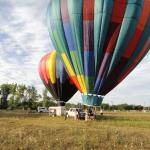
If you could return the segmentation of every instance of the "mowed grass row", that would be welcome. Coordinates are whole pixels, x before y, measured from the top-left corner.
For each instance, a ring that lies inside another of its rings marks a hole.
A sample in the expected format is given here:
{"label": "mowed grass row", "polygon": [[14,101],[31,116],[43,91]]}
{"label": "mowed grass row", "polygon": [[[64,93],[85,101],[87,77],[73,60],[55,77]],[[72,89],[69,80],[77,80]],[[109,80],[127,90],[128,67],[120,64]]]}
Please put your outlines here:
{"label": "mowed grass row", "polygon": [[130,150],[141,150],[150,149],[150,113],[131,113],[127,112],[125,113],[121,112],[115,113],[104,113],[103,117],[98,116],[98,120],[85,122],[84,120],[77,120],[77,121],[72,118],[66,120],[62,117],[50,117],[46,114],[31,114],[20,112],[8,112],[4,111],[0,113],[0,149],[5,150],[52,150],[105,150],[121,150],[125,149]]}

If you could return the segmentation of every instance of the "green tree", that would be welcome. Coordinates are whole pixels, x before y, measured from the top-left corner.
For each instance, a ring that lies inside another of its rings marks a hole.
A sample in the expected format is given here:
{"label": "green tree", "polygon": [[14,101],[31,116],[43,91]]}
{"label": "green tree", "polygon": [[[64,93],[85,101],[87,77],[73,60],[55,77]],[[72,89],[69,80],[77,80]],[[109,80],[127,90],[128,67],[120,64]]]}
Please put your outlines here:
{"label": "green tree", "polygon": [[11,92],[11,88],[10,84],[2,84],[0,87],[0,96],[1,94],[0,101],[0,108],[3,109],[7,109],[8,105],[7,100],[8,96]]}
{"label": "green tree", "polygon": [[21,105],[23,109],[26,109],[27,102],[26,95],[27,88],[26,85],[18,85],[17,87],[16,98],[18,102],[20,105],[20,107]]}
{"label": "green tree", "polygon": [[43,91],[42,96],[43,100],[42,98],[43,106],[48,108],[50,106],[57,106],[57,104],[53,101],[54,99],[53,98],[48,96],[48,90],[45,88]]}
{"label": "green tree", "polygon": [[50,105],[50,97],[48,97],[48,90],[45,88],[43,91],[43,106],[48,108]]}
{"label": "green tree", "polygon": [[37,102],[40,96],[37,91],[35,87],[31,86],[28,86],[27,88],[26,99],[28,104],[28,108],[32,109],[36,109],[37,105]]}
{"label": "green tree", "polygon": [[15,96],[11,96],[8,101],[8,107],[12,109],[16,108],[14,97]]}
{"label": "green tree", "polygon": [[110,110],[110,105],[108,104],[103,103],[101,106],[102,109],[105,110]]}
{"label": "green tree", "polygon": [[8,100],[8,107],[12,109],[17,108],[19,103],[17,97],[16,99],[17,89],[17,84],[11,84],[10,87],[10,93],[11,95]]}

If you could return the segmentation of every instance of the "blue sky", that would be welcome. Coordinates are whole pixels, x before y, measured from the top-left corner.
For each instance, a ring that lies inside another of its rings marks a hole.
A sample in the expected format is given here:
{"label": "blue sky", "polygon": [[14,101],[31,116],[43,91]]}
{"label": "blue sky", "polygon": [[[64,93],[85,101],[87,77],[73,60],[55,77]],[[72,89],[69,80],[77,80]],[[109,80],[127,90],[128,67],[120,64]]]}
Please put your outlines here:
{"label": "blue sky", "polygon": [[[40,92],[44,87],[39,77],[38,70],[38,65],[41,58],[44,54],[48,52],[52,49],[52,45],[49,37],[47,28],[46,23],[46,13],[47,5],[49,0],[0,0],[0,84],[7,82],[12,83],[16,82],[36,86]],[[104,98],[104,102],[107,102],[111,104],[126,103],[131,104],[135,104],[150,105],[150,52],[138,67],[119,85],[113,90]],[[75,102],[81,100],[80,94],[78,93],[70,100]]]}

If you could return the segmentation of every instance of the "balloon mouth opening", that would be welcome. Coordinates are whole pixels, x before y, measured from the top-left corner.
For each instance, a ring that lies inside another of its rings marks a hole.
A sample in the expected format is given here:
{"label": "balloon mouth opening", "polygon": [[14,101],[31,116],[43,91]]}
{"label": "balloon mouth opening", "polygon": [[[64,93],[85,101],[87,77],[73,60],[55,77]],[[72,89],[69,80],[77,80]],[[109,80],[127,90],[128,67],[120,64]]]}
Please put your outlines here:
{"label": "balloon mouth opening", "polygon": [[87,106],[92,106],[97,107],[101,106],[102,102],[104,98],[105,97],[101,95],[91,94],[81,94],[82,98],[82,103]]}

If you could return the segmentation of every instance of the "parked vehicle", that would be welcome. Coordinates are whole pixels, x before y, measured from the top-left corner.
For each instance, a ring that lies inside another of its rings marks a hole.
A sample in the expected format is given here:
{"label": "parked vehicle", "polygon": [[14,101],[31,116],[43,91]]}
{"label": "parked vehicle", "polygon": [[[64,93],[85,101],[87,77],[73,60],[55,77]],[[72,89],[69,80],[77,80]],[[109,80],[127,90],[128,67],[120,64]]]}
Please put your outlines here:
{"label": "parked vehicle", "polygon": [[45,107],[38,107],[37,109],[38,113],[47,113],[48,111],[49,110]]}
{"label": "parked vehicle", "polygon": [[80,117],[80,119],[85,119],[85,115],[86,113],[81,109],[79,109]]}
{"label": "parked vehicle", "polygon": [[48,111],[49,109],[49,115],[61,116],[64,115],[64,108],[65,110],[64,106],[57,106],[53,107],[49,107]]}
{"label": "parked vehicle", "polygon": [[76,112],[79,111],[79,115],[80,113],[79,119],[84,119],[85,117],[85,113],[82,109],[78,108],[70,108],[68,112],[67,110],[68,116],[69,117],[75,117],[76,116]]}

